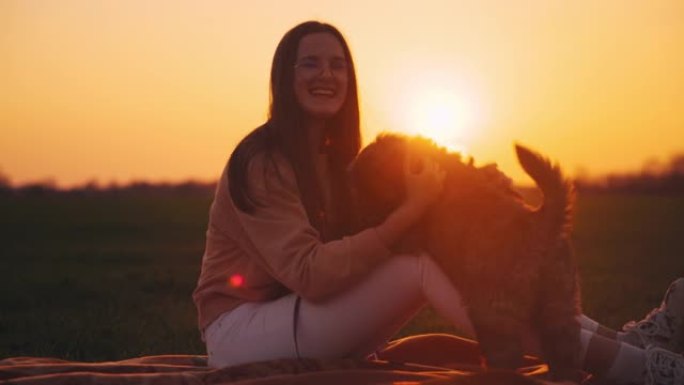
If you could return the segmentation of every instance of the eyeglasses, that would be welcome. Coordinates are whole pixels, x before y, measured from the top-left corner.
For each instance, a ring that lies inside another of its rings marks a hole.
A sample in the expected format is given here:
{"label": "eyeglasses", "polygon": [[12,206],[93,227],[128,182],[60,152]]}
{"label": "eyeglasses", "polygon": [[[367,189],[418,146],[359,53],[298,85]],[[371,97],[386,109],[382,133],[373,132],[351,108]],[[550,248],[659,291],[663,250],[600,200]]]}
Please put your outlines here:
{"label": "eyeglasses", "polygon": [[327,63],[323,60],[312,58],[304,58],[296,63],[294,67],[305,76],[310,77],[318,76],[324,73],[327,68],[334,77],[348,76],[348,64],[346,60],[341,58],[332,59]]}

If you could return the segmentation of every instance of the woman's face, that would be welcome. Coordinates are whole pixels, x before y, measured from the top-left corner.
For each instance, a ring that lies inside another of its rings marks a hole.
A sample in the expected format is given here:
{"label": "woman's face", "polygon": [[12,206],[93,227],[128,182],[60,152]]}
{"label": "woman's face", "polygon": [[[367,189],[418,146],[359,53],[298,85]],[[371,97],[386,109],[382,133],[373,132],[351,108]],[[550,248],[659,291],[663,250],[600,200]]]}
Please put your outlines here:
{"label": "woman's face", "polygon": [[299,104],[305,113],[314,118],[329,118],[335,115],[341,108],[346,99],[348,83],[348,64],[342,46],[336,37],[329,33],[321,32],[306,35],[300,40],[297,53],[297,59],[295,64],[294,87],[295,95]]}

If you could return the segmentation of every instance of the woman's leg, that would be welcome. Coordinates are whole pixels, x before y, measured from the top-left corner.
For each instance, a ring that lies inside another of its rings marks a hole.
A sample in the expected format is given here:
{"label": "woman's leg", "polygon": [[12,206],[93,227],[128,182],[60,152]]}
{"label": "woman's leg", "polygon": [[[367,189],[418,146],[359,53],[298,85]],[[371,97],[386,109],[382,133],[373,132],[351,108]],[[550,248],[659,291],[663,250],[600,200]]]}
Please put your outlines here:
{"label": "woman's leg", "polygon": [[294,335],[294,312],[296,296],[292,294],[270,302],[246,303],[220,317],[209,326],[205,332],[210,366],[219,367],[257,361],[300,356],[304,357],[327,358],[356,356],[363,357],[373,352],[383,345],[429,301],[448,319],[472,338],[474,334],[459,294],[427,255],[401,255],[393,257],[373,271],[356,285],[328,300],[318,303],[301,300],[297,317],[297,347]]}
{"label": "woman's leg", "polygon": [[604,337],[624,342],[643,348],[653,345],[678,353],[684,352],[684,278],[678,278],[670,284],[659,307],[655,308],[640,321],[630,321],[624,326],[622,331],[616,331],[604,326],[584,315],[579,319],[583,329],[593,332]]}
{"label": "woman's leg", "polygon": [[653,345],[678,353],[684,352],[684,278],[678,278],[670,284],[659,307],[654,309],[643,319],[639,321],[630,321],[623,328],[623,332],[618,333],[618,339],[625,342],[641,347]]}
{"label": "woman's leg", "polygon": [[293,333],[293,311],[296,298],[294,293],[268,302],[254,302],[246,303],[229,312],[223,314],[206,328],[204,334],[207,349],[208,365],[212,367],[223,367],[252,362],[291,357],[295,357]]}
{"label": "woman's leg", "polygon": [[439,313],[470,337],[475,336],[464,305],[458,292],[429,257],[424,254],[419,256],[411,255],[395,256],[369,274],[363,281],[343,293],[322,303],[313,303],[303,300],[299,312],[298,338],[300,354],[304,356],[317,357],[366,356],[382,346],[427,303],[432,304]]}
{"label": "woman's leg", "polygon": [[619,340],[620,332],[614,330],[605,326],[590,318],[584,314],[577,317],[582,329],[601,336],[607,338],[615,340]]}
{"label": "woman's leg", "polygon": [[[432,259],[425,254],[418,256],[406,255],[394,257],[376,269],[354,287],[324,302],[316,303],[302,300],[298,314],[297,337],[299,354],[303,357],[329,358],[354,356],[363,357],[379,348],[427,303],[431,304],[437,312],[471,338],[475,335],[459,293]],[[255,361],[296,356],[293,322],[294,294],[271,302],[246,304],[212,323],[206,334],[210,365],[219,366]],[[684,363],[681,356],[659,350],[644,350],[584,329],[581,334],[584,368],[593,373],[625,384],[643,379],[649,368],[660,368],[662,376],[683,379]],[[588,329],[593,323],[586,317],[579,321]],[[653,361],[663,364],[654,366]]]}
{"label": "woman's leg", "polygon": [[[475,339],[475,334],[460,293],[433,260],[426,253],[418,256],[406,255],[394,257],[378,268],[359,284],[329,301],[318,303],[302,302],[299,317],[298,335],[301,355],[315,357],[364,356],[375,351],[397,332],[427,303],[459,330],[466,338]],[[589,328],[592,334],[600,330],[595,322],[585,316],[580,316],[580,322],[583,328]],[[530,338],[526,343],[527,353],[539,355],[540,351],[535,341]],[[455,342],[461,344],[461,340]]]}

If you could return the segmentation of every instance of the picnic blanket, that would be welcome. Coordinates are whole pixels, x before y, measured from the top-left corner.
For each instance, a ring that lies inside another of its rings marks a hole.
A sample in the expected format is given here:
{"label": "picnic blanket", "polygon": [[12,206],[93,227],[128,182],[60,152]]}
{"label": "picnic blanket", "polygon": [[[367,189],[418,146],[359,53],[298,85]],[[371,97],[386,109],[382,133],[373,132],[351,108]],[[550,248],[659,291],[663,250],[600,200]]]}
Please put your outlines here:
{"label": "picnic blanket", "polygon": [[163,355],[140,357],[126,360],[91,363],[39,357],[16,357],[0,360],[0,384],[45,385],[89,385],[93,384],[116,385],[142,384],[147,385],[210,385],[231,384],[235,385],[332,384],[365,384],[370,385],[391,384],[412,385],[481,384],[543,384],[542,379],[547,370],[542,364],[522,369],[517,372],[484,372],[478,367],[466,364],[461,367],[451,364],[449,368],[378,360],[344,359],[327,360],[311,359],[286,359],[247,364],[219,369],[209,368],[206,363],[206,356],[192,355]]}

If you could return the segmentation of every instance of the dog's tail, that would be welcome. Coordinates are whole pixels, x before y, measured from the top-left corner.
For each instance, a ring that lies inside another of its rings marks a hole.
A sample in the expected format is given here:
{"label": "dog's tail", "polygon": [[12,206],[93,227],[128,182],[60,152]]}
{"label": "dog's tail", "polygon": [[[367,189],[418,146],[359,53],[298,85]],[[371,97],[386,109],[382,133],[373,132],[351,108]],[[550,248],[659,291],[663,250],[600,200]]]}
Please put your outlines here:
{"label": "dog's tail", "polygon": [[543,205],[538,210],[541,215],[548,220],[549,228],[553,233],[558,234],[557,230],[562,234],[567,234],[570,230],[572,223],[572,209],[575,197],[575,193],[573,184],[563,176],[560,167],[556,164],[552,164],[550,160],[531,150],[516,143],[515,148],[519,162],[527,174],[533,179],[544,195]]}

